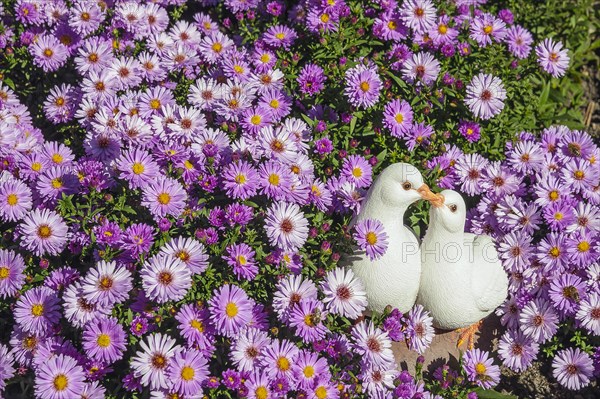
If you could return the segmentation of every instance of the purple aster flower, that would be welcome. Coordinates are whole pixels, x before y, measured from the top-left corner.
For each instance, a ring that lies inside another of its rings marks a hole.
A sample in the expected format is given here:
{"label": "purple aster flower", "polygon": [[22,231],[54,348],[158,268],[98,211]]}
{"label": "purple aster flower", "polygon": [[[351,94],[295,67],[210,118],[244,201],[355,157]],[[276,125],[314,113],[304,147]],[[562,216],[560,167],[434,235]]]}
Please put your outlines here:
{"label": "purple aster flower", "polygon": [[303,67],[298,76],[297,81],[299,86],[300,92],[310,96],[317,94],[324,88],[324,84],[327,78],[322,68],[315,64],[309,63]]}
{"label": "purple aster flower", "polygon": [[11,353],[6,345],[0,344],[0,392],[4,392],[6,385],[6,381],[12,378],[15,374],[15,370],[13,366],[14,360],[12,353]]}
{"label": "purple aster flower", "polygon": [[319,357],[318,354],[305,350],[301,350],[298,355],[292,367],[292,369],[295,379],[301,388],[307,389],[314,385],[317,379],[324,377],[328,379],[330,378],[330,373],[328,364],[326,359]]}
{"label": "purple aster flower", "polygon": [[126,250],[130,252],[132,256],[136,257],[149,251],[152,246],[154,239],[154,229],[149,225],[142,223],[136,223],[138,224],[133,224],[126,229],[122,237],[121,246]]}
{"label": "purple aster flower", "polygon": [[378,102],[380,92],[382,85],[380,78],[375,67],[368,67],[361,64],[346,71],[345,78],[346,86],[344,92],[350,103],[356,107],[363,108],[369,108],[373,106]]}
{"label": "purple aster flower", "polygon": [[410,28],[417,33],[424,33],[431,29],[431,27],[435,24],[437,12],[436,8],[432,1],[428,0],[408,0],[403,2],[400,10],[404,23]]}
{"label": "purple aster flower", "polygon": [[478,117],[485,120],[489,119],[501,112],[504,106],[503,102],[506,98],[506,92],[502,82],[499,78],[492,75],[481,73],[473,77],[467,88],[467,94],[465,98],[465,102],[473,114]]}
{"label": "purple aster flower", "polygon": [[323,300],[330,312],[353,319],[358,318],[366,308],[367,304],[366,293],[362,284],[354,275],[352,271],[340,268],[336,268],[328,272],[322,285],[322,290],[325,297]]}
{"label": "purple aster flower", "polygon": [[299,353],[299,348],[290,341],[284,339],[282,340],[274,339],[269,346],[264,347],[263,355],[259,361],[259,364],[271,378],[287,377],[291,380],[293,376],[292,368]]}
{"label": "purple aster flower", "polygon": [[501,259],[503,259],[503,264],[506,269],[512,271],[522,271],[529,265],[529,261],[532,256],[533,249],[531,246],[531,236],[523,234],[518,234],[512,231],[503,237],[502,241],[499,246],[498,251]]}
{"label": "purple aster flower", "polygon": [[290,313],[302,300],[317,299],[317,288],[311,280],[303,279],[301,275],[291,275],[283,279],[277,284],[277,290],[274,295],[273,302],[273,307],[282,322],[287,322]]}
{"label": "purple aster flower", "polygon": [[536,46],[535,51],[538,58],[538,62],[543,69],[554,77],[560,77],[564,75],[566,70],[568,67],[570,59],[566,49],[563,49],[563,45],[561,41],[556,42],[549,38],[548,38]]}
{"label": "purple aster flower", "polygon": [[549,302],[543,299],[539,298],[530,302],[521,310],[520,317],[520,325],[521,329],[526,336],[533,339],[539,343],[543,343],[549,340],[557,332],[559,318]]}
{"label": "purple aster flower", "polygon": [[225,168],[223,172],[224,184],[225,189],[228,195],[232,196],[233,198],[242,200],[247,199],[253,196],[257,193],[258,185],[258,173],[248,162],[242,161],[232,163]]}
{"label": "purple aster flower", "polygon": [[61,317],[59,306],[60,300],[54,291],[46,287],[37,287],[26,291],[18,300],[15,306],[14,313],[15,320],[24,331],[40,335],[46,334],[52,327],[58,323]]}
{"label": "purple aster flower", "polygon": [[241,378],[241,373],[238,372],[232,369],[226,369],[222,374],[222,381],[224,386],[229,389],[237,389],[240,387],[242,376]]}
{"label": "purple aster flower", "polygon": [[185,350],[176,352],[169,363],[166,373],[174,390],[183,395],[191,397],[202,394],[202,384],[209,377],[208,363],[206,359],[199,350],[192,349]]}
{"label": "purple aster flower", "polygon": [[484,389],[489,389],[498,384],[500,377],[500,368],[496,365],[493,364],[493,359],[489,357],[489,353],[476,348],[466,351],[463,355],[463,369],[466,371],[468,379]]}
{"label": "purple aster flower", "polygon": [[4,299],[12,297],[16,295],[22,287],[25,281],[25,276],[24,272],[25,268],[25,264],[22,256],[19,254],[11,250],[0,249],[0,297],[4,298]]}
{"label": "purple aster flower", "polygon": [[248,372],[259,369],[257,361],[261,356],[264,350],[270,343],[270,339],[266,332],[261,331],[254,328],[245,328],[238,333],[233,344],[230,352],[230,356],[234,364],[236,364],[239,370]]}
{"label": "purple aster flower", "polygon": [[470,37],[478,43],[482,48],[492,43],[492,39],[498,42],[503,41],[507,34],[505,23],[501,20],[488,13],[483,14],[475,17],[472,21],[470,27]]}
{"label": "purple aster flower", "polygon": [[356,352],[363,357],[366,362],[372,366],[383,366],[394,362],[394,356],[391,347],[391,341],[387,333],[374,326],[371,322],[362,321],[353,327],[352,331],[353,347]]}
{"label": "purple aster flower", "polygon": [[142,149],[137,148],[124,151],[123,153],[116,162],[117,169],[121,172],[119,177],[129,182],[131,188],[138,188],[146,186],[150,182],[154,181],[159,174],[159,166],[148,152]]}
{"label": "purple aster flower", "polygon": [[569,236],[567,251],[570,256],[570,261],[572,265],[580,268],[584,268],[592,263],[597,259],[596,242],[597,242],[596,233],[581,231],[577,231]]}
{"label": "purple aster flower", "polygon": [[579,310],[577,311],[576,318],[583,327],[592,334],[599,336],[600,334],[600,295],[596,292],[591,292],[588,297],[581,301],[579,305]]}
{"label": "purple aster flower", "polygon": [[143,197],[141,205],[146,206],[155,217],[163,217],[168,215],[175,216],[179,216],[183,211],[185,207],[187,198],[187,194],[182,185],[176,180],[169,178],[158,178],[143,189]]}
{"label": "purple aster flower", "polygon": [[35,386],[36,396],[42,399],[68,399],[78,397],[84,392],[85,384],[85,377],[83,369],[74,358],[61,354],[59,354],[40,365],[36,372],[36,381]]}
{"label": "purple aster flower", "polygon": [[131,323],[130,330],[132,334],[138,337],[140,337],[149,331],[149,325],[147,320],[146,317],[140,316],[136,316],[132,321]]}
{"label": "purple aster flower", "polygon": [[489,162],[479,154],[465,154],[456,161],[455,169],[458,176],[462,182],[461,187],[461,191],[462,191],[469,195],[475,195],[482,192],[485,174],[484,176],[483,170],[489,166]]}
{"label": "purple aster flower", "polygon": [[424,122],[420,123],[414,123],[411,129],[405,136],[405,140],[409,151],[413,151],[416,147],[428,144],[429,140],[427,139],[434,133],[433,126],[429,125]]}
{"label": "purple aster flower", "polygon": [[388,236],[384,229],[383,225],[380,221],[373,219],[365,219],[367,220],[362,220],[355,225],[354,239],[357,241],[359,248],[366,251],[367,256],[373,261],[384,255],[386,253],[388,246]]}
{"label": "purple aster flower", "polygon": [[239,244],[233,244],[227,247],[227,256],[223,256],[223,259],[227,261],[227,264],[233,268],[233,272],[238,278],[242,278],[250,280],[254,279],[258,273],[258,267],[254,259],[255,252],[251,247],[244,243]]}
{"label": "purple aster flower", "polygon": [[514,56],[518,58],[523,59],[527,58],[531,50],[531,44],[533,43],[533,39],[531,34],[528,30],[518,25],[510,27],[507,31],[506,41],[508,45],[509,50]]}
{"label": "purple aster flower", "polygon": [[498,353],[503,362],[504,365],[514,371],[519,372],[525,370],[537,356],[539,345],[534,339],[527,337],[521,332],[513,329],[508,329],[502,336],[498,345]]}
{"label": "purple aster flower", "polygon": [[372,168],[365,158],[359,155],[352,155],[344,159],[341,173],[347,180],[353,182],[357,187],[362,188],[369,187],[372,181]]}
{"label": "purple aster flower", "polygon": [[314,385],[309,391],[310,398],[338,399],[340,394],[337,384],[332,381],[328,378],[319,377]]}
{"label": "purple aster flower", "polygon": [[420,354],[423,354],[432,341],[434,336],[433,319],[422,305],[416,305],[409,311],[408,316],[406,334],[410,349],[415,351]]}
{"label": "purple aster flower", "polygon": [[[492,162],[483,172],[486,178],[483,186],[488,190],[488,192],[496,197],[501,198],[508,195],[513,194],[520,188],[520,179],[507,167],[503,166],[501,162]],[[535,207],[532,210],[537,211]],[[521,222],[520,218],[517,222]]]}
{"label": "purple aster flower", "polygon": [[578,309],[580,301],[586,297],[586,293],[585,284],[580,277],[573,274],[566,273],[557,276],[550,284],[550,288],[548,293],[551,301],[556,309],[563,314],[570,315],[574,315]]}
{"label": "purple aster flower", "polygon": [[571,390],[578,390],[590,384],[590,379],[593,375],[594,369],[593,362],[590,356],[578,348],[567,348],[558,352],[552,362],[553,374],[560,384]]}
{"label": "purple aster flower", "polygon": [[271,47],[276,49],[281,47],[285,50],[289,50],[293,43],[297,37],[296,32],[292,29],[286,26],[282,25],[276,25],[266,30],[263,37],[264,42]]}
{"label": "purple aster flower", "polygon": [[429,52],[420,52],[415,54],[414,54],[404,62],[402,72],[404,79],[410,83],[421,82],[427,85],[432,85],[437,79],[440,69],[439,61]]}
{"label": "purple aster flower", "polygon": [[469,121],[461,121],[458,128],[459,133],[464,137],[470,142],[477,142],[480,138],[480,127],[477,123]]}
{"label": "purple aster flower", "polygon": [[167,243],[161,248],[161,252],[174,258],[181,260],[190,270],[194,274],[200,274],[204,272],[208,266],[208,256],[203,244],[192,238],[176,237]]}
{"label": "purple aster flower", "polygon": [[291,204],[283,202],[279,202],[273,204],[269,209],[265,222],[265,229],[270,242],[272,246],[281,248],[285,250],[295,250],[301,248],[304,244],[308,236],[308,222],[300,208],[297,204]]}
{"label": "purple aster flower", "polygon": [[215,331],[214,327],[209,320],[210,314],[208,309],[199,309],[193,305],[189,304],[185,304],[180,309],[175,318],[179,323],[178,328],[190,347],[196,345],[204,352],[207,353],[211,351],[213,347],[213,338]]}
{"label": "purple aster flower", "polygon": [[[557,201],[543,207],[543,217],[546,222],[553,231],[563,231],[576,220],[571,202],[569,201]],[[553,195],[551,191],[549,195]]]}
{"label": "purple aster flower", "polygon": [[390,130],[392,135],[399,138],[404,136],[409,131],[412,126],[413,118],[413,111],[410,105],[405,101],[396,99],[386,105],[384,111],[384,125]]}
{"label": "purple aster flower", "polygon": [[326,316],[326,314],[323,310],[323,305],[320,301],[312,299],[307,299],[299,302],[291,311],[288,322],[290,326],[295,327],[297,335],[302,338],[304,342],[313,342],[324,338],[327,331],[327,328],[322,324],[323,320]]}
{"label": "purple aster flower", "polygon": [[539,260],[545,265],[544,269],[550,272],[554,271],[559,272],[564,271],[565,268],[569,259],[569,254],[567,251],[567,242],[565,236],[553,232],[549,234],[540,242],[537,255]]}
{"label": "purple aster flower", "polygon": [[149,298],[159,303],[163,303],[172,300],[180,300],[186,295],[192,284],[191,272],[184,262],[177,258],[161,253],[149,259],[144,265],[140,273],[144,290]]}
{"label": "purple aster flower", "polygon": [[597,167],[593,166],[587,161],[583,159],[571,159],[564,165],[564,169],[562,171],[562,175],[565,185],[569,188],[577,192],[582,192],[599,184],[600,172]]}
{"label": "purple aster flower", "polygon": [[32,208],[32,193],[30,188],[20,180],[13,179],[9,179],[0,183],[0,217],[6,221],[17,221],[22,219]]}
{"label": "purple aster flower", "polygon": [[46,72],[55,71],[65,64],[69,56],[68,49],[53,36],[47,35],[40,35],[34,43],[29,48],[35,64],[40,67]]}
{"label": "purple aster flower", "polygon": [[100,361],[110,364],[122,358],[124,352],[126,348],[126,337],[125,332],[116,319],[112,317],[102,318],[92,321],[86,325],[83,334],[83,347],[88,355],[94,359]]}
{"label": "purple aster flower", "polygon": [[271,380],[269,376],[265,371],[266,370],[257,369],[253,370],[249,377],[244,383],[248,391],[247,399],[272,399],[272,391],[270,387]]}
{"label": "purple aster flower", "polygon": [[247,225],[253,219],[254,215],[253,216],[254,209],[250,206],[238,203],[234,203],[227,206],[225,210],[225,217],[229,225],[232,226],[238,225],[243,226]]}
{"label": "purple aster flower", "polygon": [[438,46],[442,46],[448,44],[452,45],[459,33],[457,29],[449,26],[451,22],[450,17],[445,15],[439,17],[437,24],[433,26],[429,31],[429,35],[434,45]]}
{"label": "purple aster flower", "polygon": [[175,340],[169,336],[160,333],[156,333],[148,336],[145,341],[141,341],[141,351],[139,351],[131,359],[130,363],[135,377],[140,379],[140,383],[144,386],[148,386],[152,389],[165,389],[169,387],[171,382],[166,372],[168,367],[176,352],[182,350],[181,346],[177,345]]}
{"label": "purple aster flower", "polygon": [[250,322],[252,315],[253,301],[249,298],[244,290],[234,285],[227,284],[215,291],[213,297],[210,301],[211,320],[220,334],[231,337],[238,333],[244,327]]}
{"label": "purple aster flower", "polygon": [[96,266],[88,271],[82,283],[82,288],[84,296],[90,303],[97,304],[102,307],[112,308],[115,304],[123,302],[128,299],[132,286],[132,277],[130,271],[123,266],[114,262],[99,261]]}
{"label": "purple aster flower", "polygon": [[315,152],[316,152],[321,155],[330,153],[333,149],[333,145],[331,141],[328,137],[324,137],[320,139],[315,141]]}
{"label": "purple aster flower", "polygon": [[19,231],[21,238],[21,246],[31,251],[38,256],[46,254],[57,255],[65,248],[67,241],[68,227],[60,215],[53,211],[46,209],[41,210],[35,209],[25,217],[19,227]]}

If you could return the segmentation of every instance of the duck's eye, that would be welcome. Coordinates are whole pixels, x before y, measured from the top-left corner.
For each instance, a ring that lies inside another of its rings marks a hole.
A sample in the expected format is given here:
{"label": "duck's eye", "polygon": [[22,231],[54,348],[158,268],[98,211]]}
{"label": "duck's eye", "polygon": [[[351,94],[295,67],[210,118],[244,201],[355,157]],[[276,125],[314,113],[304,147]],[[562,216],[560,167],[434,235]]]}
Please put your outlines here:
{"label": "duck's eye", "polygon": [[454,213],[455,212],[457,211],[457,205],[453,204],[449,206],[450,211]]}
{"label": "duck's eye", "polygon": [[402,186],[404,190],[408,190],[412,188],[412,184],[410,182],[406,181],[407,182],[404,182]]}

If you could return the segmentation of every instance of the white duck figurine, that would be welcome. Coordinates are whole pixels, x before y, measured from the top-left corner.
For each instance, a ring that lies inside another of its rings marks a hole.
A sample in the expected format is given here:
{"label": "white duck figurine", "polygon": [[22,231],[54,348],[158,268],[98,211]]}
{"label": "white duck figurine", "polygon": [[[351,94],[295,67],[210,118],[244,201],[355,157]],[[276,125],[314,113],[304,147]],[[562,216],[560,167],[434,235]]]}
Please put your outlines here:
{"label": "white duck figurine", "polygon": [[466,206],[461,194],[451,190],[443,190],[440,197],[441,201],[431,201],[429,225],[421,246],[422,264],[422,273],[417,303],[421,304],[432,314],[434,327],[447,330],[462,329],[457,346],[467,339],[469,348],[473,347],[474,334],[478,329],[482,319],[494,311],[507,297],[508,289],[508,278],[499,258],[491,237],[484,235],[476,235],[464,232],[466,216]]}
{"label": "white duck figurine", "polygon": [[362,250],[356,250],[354,254],[347,259],[347,264],[364,285],[368,302],[368,310],[382,313],[387,305],[397,308],[402,312],[408,312],[414,304],[418,292],[421,273],[421,259],[418,240],[414,232],[403,224],[403,215],[410,205],[420,199],[435,200],[434,195],[423,181],[421,174],[414,166],[404,163],[397,163],[389,166],[382,171],[370,188],[361,206],[359,213],[351,223],[351,225],[366,219],[376,219],[383,224],[389,243],[386,253],[376,260],[370,260]]}

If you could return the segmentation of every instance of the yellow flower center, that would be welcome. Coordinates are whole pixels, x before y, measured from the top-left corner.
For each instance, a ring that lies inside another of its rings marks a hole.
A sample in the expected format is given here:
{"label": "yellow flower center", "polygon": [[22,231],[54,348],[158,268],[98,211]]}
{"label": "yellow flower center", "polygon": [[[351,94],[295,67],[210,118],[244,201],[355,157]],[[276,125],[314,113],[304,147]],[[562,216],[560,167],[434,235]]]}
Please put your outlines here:
{"label": "yellow flower center", "polygon": [[3,280],[9,277],[10,271],[8,267],[4,266],[0,267],[0,280]]}
{"label": "yellow flower center", "polygon": [[192,163],[188,160],[185,160],[184,163],[185,168],[189,170],[193,169],[194,167]]}
{"label": "yellow flower center", "polygon": [[443,35],[444,34],[446,34],[448,29],[447,25],[443,24],[440,24],[438,27],[438,32]]}
{"label": "yellow flower center", "polygon": [[327,14],[325,13],[320,16],[321,23],[325,23],[329,22],[330,18],[331,17]]}
{"label": "yellow flower center", "polygon": [[244,184],[246,181],[247,180],[245,175],[243,174],[238,174],[235,178],[235,182],[238,184]]}
{"label": "yellow flower center", "polygon": [[31,311],[32,315],[33,315],[37,317],[41,316],[43,314],[44,308],[42,304],[36,304],[32,306]]}
{"label": "yellow flower center", "polygon": [[290,363],[289,360],[285,357],[282,356],[278,358],[277,363],[277,368],[282,371],[288,371],[290,367]]}
{"label": "yellow flower center", "polygon": [[562,213],[558,212],[554,214],[554,219],[558,221],[562,220],[564,216],[563,215]]}
{"label": "yellow flower center", "polygon": [[193,368],[188,366],[184,366],[181,371],[181,376],[183,380],[188,381],[192,380],[194,378],[195,374],[195,372]]}
{"label": "yellow flower center", "polygon": [[138,162],[136,162],[132,165],[134,166],[130,169],[137,175],[141,175],[140,174],[144,173],[145,168],[143,167],[145,166]]}
{"label": "yellow flower center", "polygon": [[394,119],[395,119],[396,122],[400,124],[401,123],[404,121],[404,117],[403,114],[399,113],[397,114],[396,114]]}
{"label": "yellow flower center", "polygon": [[360,178],[363,174],[362,168],[356,167],[352,169],[352,175],[357,178]]}
{"label": "yellow flower center", "polygon": [[319,399],[326,399],[328,395],[327,396],[327,391],[325,387],[323,386],[319,386],[315,391],[315,396]]}
{"label": "yellow flower center", "polygon": [[314,376],[315,372],[314,366],[308,365],[304,367],[303,372],[303,373],[306,378],[310,378]]}
{"label": "yellow flower center", "polygon": [[58,164],[63,162],[64,159],[62,155],[57,153],[55,153],[54,155],[53,153],[52,160],[53,162]]}
{"label": "yellow flower center", "polygon": [[53,383],[54,388],[58,391],[63,391],[67,388],[68,384],[68,380],[66,376],[63,374],[59,374],[54,378]]}
{"label": "yellow flower center", "polygon": [[42,225],[38,227],[38,236],[41,238],[46,239],[50,237],[52,232],[49,226],[47,225]]}
{"label": "yellow flower center", "polygon": [[584,172],[580,170],[578,170],[574,172],[573,176],[578,180],[582,180],[585,176]]}
{"label": "yellow flower center", "polygon": [[62,97],[58,97],[55,101],[55,105],[59,106],[63,106],[65,102],[64,98]]}
{"label": "yellow flower center", "polygon": [[171,200],[171,196],[167,193],[162,193],[158,195],[157,199],[160,204],[165,205],[169,204]]}
{"label": "yellow flower center", "polygon": [[263,386],[258,386],[255,391],[255,395],[257,399],[267,399],[268,395],[268,393],[267,389]]}
{"label": "yellow flower center", "polygon": [[200,332],[203,333],[205,329],[203,324],[201,321],[194,319],[190,322],[190,326]]}
{"label": "yellow flower center", "polygon": [[250,122],[252,123],[250,124],[256,125],[260,124],[262,120],[261,116],[257,115],[253,115],[255,116],[252,116]]}
{"label": "yellow flower center", "polygon": [[377,242],[377,237],[375,233],[373,232],[368,232],[365,238],[368,244],[371,245],[375,245]]}
{"label": "yellow flower center", "polygon": [[489,25],[486,25],[483,30],[483,32],[487,35],[491,34],[493,30],[493,27]]}
{"label": "yellow flower center", "polygon": [[55,189],[59,189],[63,186],[61,178],[56,178],[51,181],[52,188],[53,187]]}
{"label": "yellow flower center", "polygon": [[309,314],[304,316],[304,323],[309,327],[314,327],[315,325],[313,321],[313,317],[312,314]]}
{"label": "yellow flower center", "polygon": [[477,363],[475,367],[475,369],[476,373],[481,375],[482,374],[486,374],[484,373],[488,370],[487,369],[485,365],[481,363]]}
{"label": "yellow flower center", "polygon": [[105,348],[109,346],[111,342],[111,341],[110,337],[106,334],[100,334],[97,339],[97,343],[100,347]]}
{"label": "yellow flower center", "polygon": [[235,303],[231,302],[230,302],[228,303],[227,304],[225,310],[227,316],[231,318],[235,317],[238,313],[239,311],[238,307]]}
{"label": "yellow flower center", "polygon": [[11,206],[13,206],[17,204],[18,202],[18,198],[16,194],[9,194],[7,197],[7,204]]}
{"label": "yellow flower center", "polygon": [[84,21],[89,21],[90,18],[90,14],[86,12],[83,12],[81,15],[81,19]]}
{"label": "yellow flower center", "polygon": [[559,197],[559,195],[558,191],[554,190],[548,194],[548,198],[552,201],[556,201]]}
{"label": "yellow flower center", "polygon": [[212,46],[213,51],[217,53],[220,53],[222,50],[222,44],[218,43],[214,43]]}
{"label": "yellow flower center", "polygon": [[274,100],[271,100],[269,104],[271,107],[276,109],[279,108],[279,101],[276,99],[272,99]]}
{"label": "yellow flower center", "polygon": [[263,63],[267,63],[269,62],[271,57],[269,56],[270,55],[265,53],[261,55],[260,60]]}
{"label": "yellow flower center", "polygon": [[155,110],[161,107],[161,102],[157,99],[152,99],[149,104],[151,108]]}
{"label": "yellow flower center", "polygon": [[54,54],[52,50],[49,48],[47,48],[45,49],[43,54],[48,58],[52,57],[53,53]]}
{"label": "yellow flower center", "polygon": [[239,65],[235,65],[234,68],[233,68],[236,73],[240,74],[244,72],[244,71],[243,67]]}
{"label": "yellow flower center", "polygon": [[395,21],[389,21],[387,25],[390,30],[395,30],[397,27],[397,23],[396,25]]}
{"label": "yellow flower center", "polygon": [[279,40],[283,40],[285,38],[285,34],[281,32],[280,32],[276,34],[275,33],[275,37]]}
{"label": "yellow flower center", "polygon": [[33,162],[31,166],[31,169],[36,172],[39,172],[42,168],[42,164],[38,162]]}
{"label": "yellow flower center", "polygon": [[243,266],[247,264],[247,260],[245,256],[241,255],[238,255],[236,259],[239,264]]}
{"label": "yellow flower center", "polygon": [[558,258],[561,252],[559,248],[558,247],[554,247],[550,249],[549,253],[552,257],[557,258]]}
{"label": "yellow flower center", "polygon": [[581,252],[585,252],[589,251],[590,247],[590,246],[589,242],[585,241],[581,241],[577,246],[578,251]]}
{"label": "yellow flower center", "polygon": [[368,82],[364,81],[360,83],[360,88],[363,92],[367,92],[369,90],[370,86]]}
{"label": "yellow flower center", "polygon": [[274,173],[270,175],[268,180],[271,185],[277,186],[279,185],[280,177],[276,174]]}

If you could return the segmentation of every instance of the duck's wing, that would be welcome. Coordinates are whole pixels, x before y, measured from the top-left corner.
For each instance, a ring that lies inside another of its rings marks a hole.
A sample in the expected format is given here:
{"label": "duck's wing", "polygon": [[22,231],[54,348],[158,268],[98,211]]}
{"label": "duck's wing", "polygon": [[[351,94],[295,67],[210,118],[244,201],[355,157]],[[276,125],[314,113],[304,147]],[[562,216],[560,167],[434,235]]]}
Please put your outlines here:
{"label": "duck's wing", "polygon": [[507,295],[508,289],[508,278],[499,258],[492,237],[485,235],[477,235],[465,233],[465,245],[470,251],[469,262],[472,266],[470,279],[473,298],[479,310],[483,312],[488,312],[493,310],[503,302]]}

